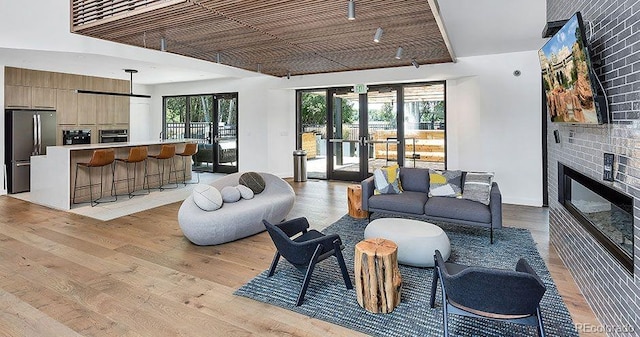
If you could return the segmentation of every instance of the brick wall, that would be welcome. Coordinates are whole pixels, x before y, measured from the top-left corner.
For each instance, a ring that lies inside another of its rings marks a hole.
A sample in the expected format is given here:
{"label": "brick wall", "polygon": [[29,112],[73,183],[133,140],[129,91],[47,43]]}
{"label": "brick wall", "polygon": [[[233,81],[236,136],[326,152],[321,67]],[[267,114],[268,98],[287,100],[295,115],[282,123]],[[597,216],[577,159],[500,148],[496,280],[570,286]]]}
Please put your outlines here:
{"label": "brick wall", "polygon": [[[584,295],[610,336],[640,336],[640,135],[640,2],[636,0],[547,0],[547,21],[567,19],[578,10],[582,13],[596,71],[608,95],[612,124],[599,126],[576,126],[548,123],[548,159],[550,222],[550,238],[562,259],[571,271]],[[615,179],[613,183],[603,182],[634,197],[634,274],[630,274],[593,239],[558,201],[557,170],[558,161],[586,175],[602,182],[603,166],[603,155],[606,151],[615,154]],[[553,130],[560,130],[561,144],[555,144]],[[635,329],[633,333],[623,330],[628,327]]]}

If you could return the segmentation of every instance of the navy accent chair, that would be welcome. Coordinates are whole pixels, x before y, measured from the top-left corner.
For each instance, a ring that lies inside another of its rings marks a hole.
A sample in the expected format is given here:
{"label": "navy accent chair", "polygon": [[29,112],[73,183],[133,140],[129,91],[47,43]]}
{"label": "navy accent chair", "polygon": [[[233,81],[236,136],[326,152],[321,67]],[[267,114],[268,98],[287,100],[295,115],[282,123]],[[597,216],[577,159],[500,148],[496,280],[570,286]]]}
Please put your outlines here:
{"label": "navy accent chair", "polygon": [[340,238],[337,234],[325,235],[315,230],[308,230],[309,224],[306,218],[302,217],[287,221],[274,225],[265,220],[262,221],[267,230],[277,249],[268,273],[268,277],[273,276],[280,257],[283,257],[299,270],[305,272],[302,286],[295,306],[300,306],[303,302],[305,294],[309,285],[312,274],[317,263],[331,256],[335,256],[339,265],[347,289],[353,288],[341,251],[342,247],[342,243]]}
{"label": "navy accent chair", "polygon": [[448,314],[455,314],[470,317],[490,319],[527,325],[537,327],[538,335],[544,337],[545,335],[539,304],[546,290],[545,286],[537,274],[524,259],[520,259],[517,263],[515,271],[480,267],[471,267],[453,263],[445,263],[440,253],[437,249],[434,256],[435,263],[430,302],[431,308],[434,308],[437,287],[439,278],[442,291],[443,309],[444,337],[448,336]]}

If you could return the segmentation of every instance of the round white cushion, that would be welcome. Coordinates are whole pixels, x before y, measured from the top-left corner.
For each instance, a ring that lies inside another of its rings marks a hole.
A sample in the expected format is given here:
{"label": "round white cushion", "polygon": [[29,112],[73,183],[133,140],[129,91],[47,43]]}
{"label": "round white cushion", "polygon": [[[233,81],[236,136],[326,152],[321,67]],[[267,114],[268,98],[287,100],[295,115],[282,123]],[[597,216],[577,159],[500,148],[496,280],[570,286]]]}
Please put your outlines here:
{"label": "round white cushion", "polygon": [[398,262],[402,264],[419,267],[433,267],[435,250],[439,250],[442,256],[445,261],[449,258],[451,251],[449,239],[444,231],[439,227],[433,224],[427,222],[409,219],[393,218],[382,218],[371,221],[366,228],[364,234],[365,239],[374,238],[382,238],[390,240],[396,243],[398,247]]}
{"label": "round white cushion", "polygon": [[221,194],[215,187],[209,185],[201,184],[197,184],[193,189],[192,194],[194,202],[200,209],[207,211],[214,211],[218,209],[222,206],[223,202]]}
{"label": "round white cushion", "polygon": [[242,185],[237,185],[236,187],[240,193],[241,197],[244,199],[251,199],[254,197],[254,193],[249,187]]}
{"label": "round white cushion", "polygon": [[224,202],[228,202],[230,203],[237,202],[241,197],[240,191],[234,186],[225,186],[221,191],[222,198]]}

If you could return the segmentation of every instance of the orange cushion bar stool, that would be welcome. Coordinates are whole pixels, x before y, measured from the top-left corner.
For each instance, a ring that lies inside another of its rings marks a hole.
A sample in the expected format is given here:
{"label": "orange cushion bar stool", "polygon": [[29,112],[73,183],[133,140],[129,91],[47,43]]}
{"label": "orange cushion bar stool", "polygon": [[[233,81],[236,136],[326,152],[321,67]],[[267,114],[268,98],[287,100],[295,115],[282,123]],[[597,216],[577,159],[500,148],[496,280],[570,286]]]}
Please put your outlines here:
{"label": "orange cushion bar stool", "polygon": [[[123,163],[125,167],[126,173],[127,190],[129,198],[138,195],[145,195],[150,193],[148,178],[147,163],[148,150],[146,146],[139,146],[130,148],[128,158],[116,158],[116,163],[118,162]],[[142,186],[142,191],[144,191],[145,181],[147,187],[145,192],[134,194],[136,187],[136,182],[137,164],[140,163],[144,165],[144,174]],[[129,172],[130,164],[133,164],[133,178],[131,178]],[[133,180],[133,186],[132,188],[129,181]],[[116,181],[121,181],[121,179]]]}
{"label": "orange cushion bar stool", "polygon": [[[76,199],[76,191],[80,188],[84,188],[89,187],[91,207],[93,207],[100,203],[113,202],[117,200],[117,195],[115,194],[114,165],[115,153],[113,149],[101,149],[94,151],[89,162],[80,162],[76,163],[76,170],[74,183],[73,204],[77,204]],[[113,200],[99,201],[102,199],[103,191],[102,183],[104,170],[105,166],[111,166],[111,196],[114,196]],[[89,176],[89,185],[78,186],[78,172],[82,168],[86,168]],[[99,167],[100,169],[100,182],[95,184],[93,183],[92,178],[91,169]],[[100,185],[100,195],[95,199],[93,199],[93,186],[98,184]]]}
{"label": "orange cushion bar stool", "polygon": [[[161,191],[165,189],[173,189],[178,187],[177,178],[177,174],[175,168],[175,163],[174,159],[175,155],[175,145],[162,145],[161,149],[159,153],[155,155],[148,155],[148,158],[153,158],[157,160],[158,166],[158,173],[153,175],[159,175],[159,188]],[[169,184],[171,180],[171,173],[173,172],[175,179],[175,186],[169,187],[164,187],[164,182],[165,162],[170,159],[169,167],[169,171],[167,184]]]}
{"label": "orange cushion bar stool", "polygon": [[[183,164],[183,170],[182,168],[183,175],[183,179],[182,181],[185,186],[188,184],[196,184],[200,182],[199,175],[197,172],[197,182],[192,182],[186,183],[186,177],[187,161],[191,165],[192,160],[192,156],[197,153],[197,143],[187,143],[184,148],[183,152],[175,153],[182,158]],[[194,173],[192,170],[192,174]]]}

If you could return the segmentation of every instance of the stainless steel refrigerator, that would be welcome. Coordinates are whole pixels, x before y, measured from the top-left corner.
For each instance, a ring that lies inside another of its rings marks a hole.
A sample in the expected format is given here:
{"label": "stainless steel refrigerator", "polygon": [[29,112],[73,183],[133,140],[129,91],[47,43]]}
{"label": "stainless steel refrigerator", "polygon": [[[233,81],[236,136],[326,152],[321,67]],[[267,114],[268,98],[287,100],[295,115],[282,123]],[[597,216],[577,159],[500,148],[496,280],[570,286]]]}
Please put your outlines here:
{"label": "stainless steel refrigerator", "polygon": [[5,163],[7,171],[7,187],[8,193],[16,193],[30,191],[30,156],[41,155],[46,154],[46,147],[56,145],[56,111],[16,110],[6,110],[5,115]]}

